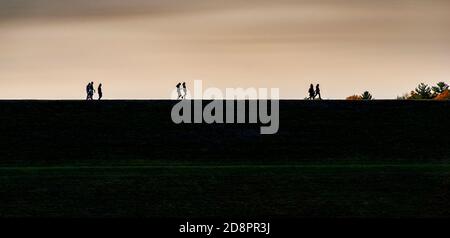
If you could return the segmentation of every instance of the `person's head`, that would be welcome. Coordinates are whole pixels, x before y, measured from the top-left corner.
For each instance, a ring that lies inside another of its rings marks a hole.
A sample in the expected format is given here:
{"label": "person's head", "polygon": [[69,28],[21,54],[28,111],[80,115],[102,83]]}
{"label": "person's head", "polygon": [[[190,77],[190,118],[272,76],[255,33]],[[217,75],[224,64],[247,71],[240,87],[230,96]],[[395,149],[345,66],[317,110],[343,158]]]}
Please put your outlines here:
{"label": "person's head", "polygon": [[100,82],[99,87],[102,87],[102,84]]}
{"label": "person's head", "polygon": [[319,84],[317,84],[316,86],[318,89],[319,85]]}
{"label": "person's head", "polygon": [[309,86],[312,88],[315,86],[312,84]]}

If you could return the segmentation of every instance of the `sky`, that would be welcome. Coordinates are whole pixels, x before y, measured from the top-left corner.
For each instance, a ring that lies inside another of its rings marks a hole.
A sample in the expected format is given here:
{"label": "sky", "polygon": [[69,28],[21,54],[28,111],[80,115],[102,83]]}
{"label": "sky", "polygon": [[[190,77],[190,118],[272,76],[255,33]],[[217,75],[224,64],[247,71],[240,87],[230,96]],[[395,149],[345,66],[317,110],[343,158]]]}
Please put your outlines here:
{"label": "sky", "polygon": [[434,84],[440,81],[450,82],[450,0],[316,0],[133,0],[0,0],[0,99],[85,99],[85,86],[88,82],[103,83],[104,99],[168,99],[177,82],[186,82],[189,88],[195,80],[203,80],[203,87],[232,88],[279,88],[281,98],[291,99],[307,97],[309,83],[320,83],[323,98],[339,99],[368,90],[378,99],[393,99],[410,91],[421,82]]}

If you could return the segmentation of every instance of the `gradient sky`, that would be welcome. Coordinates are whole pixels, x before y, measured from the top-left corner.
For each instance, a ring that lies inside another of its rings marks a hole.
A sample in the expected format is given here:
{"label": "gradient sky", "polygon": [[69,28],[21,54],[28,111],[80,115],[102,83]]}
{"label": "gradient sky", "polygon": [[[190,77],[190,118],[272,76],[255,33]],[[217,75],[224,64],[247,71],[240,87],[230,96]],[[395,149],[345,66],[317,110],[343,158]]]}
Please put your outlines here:
{"label": "gradient sky", "polygon": [[281,98],[305,98],[310,83],[321,83],[324,98],[341,98],[368,90],[377,98],[394,98],[413,89],[420,82],[433,83],[450,80],[450,0],[245,0],[127,0],[0,0],[0,98],[63,99],[79,99],[85,96],[85,85],[90,81],[103,82],[105,99],[122,98],[168,98],[176,83],[185,80],[189,87],[195,79],[203,80],[204,87],[279,87]]}

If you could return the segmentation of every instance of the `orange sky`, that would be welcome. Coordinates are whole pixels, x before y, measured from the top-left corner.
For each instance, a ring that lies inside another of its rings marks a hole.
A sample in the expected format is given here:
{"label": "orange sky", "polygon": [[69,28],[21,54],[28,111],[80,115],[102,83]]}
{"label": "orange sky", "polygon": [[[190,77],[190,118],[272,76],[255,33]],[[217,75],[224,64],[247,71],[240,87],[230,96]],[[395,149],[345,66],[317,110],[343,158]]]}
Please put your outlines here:
{"label": "orange sky", "polygon": [[0,2],[0,98],[69,99],[84,98],[85,86],[89,80],[104,84],[104,97],[108,99],[135,98],[168,98],[176,83],[185,80],[189,87],[195,79],[203,80],[204,87],[280,87],[280,97],[285,98],[305,98],[310,83],[321,83],[324,98],[341,98],[368,90],[377,98],[393,98],[411,90],[420,82],[433,83],[450,80],[450,1],[442,0],[358,0],[281,0],[277,1],[261,0],[236,1],[200,0],[133,0],[129,1],[109,0],[44,0],[22,1],[5,0]]}

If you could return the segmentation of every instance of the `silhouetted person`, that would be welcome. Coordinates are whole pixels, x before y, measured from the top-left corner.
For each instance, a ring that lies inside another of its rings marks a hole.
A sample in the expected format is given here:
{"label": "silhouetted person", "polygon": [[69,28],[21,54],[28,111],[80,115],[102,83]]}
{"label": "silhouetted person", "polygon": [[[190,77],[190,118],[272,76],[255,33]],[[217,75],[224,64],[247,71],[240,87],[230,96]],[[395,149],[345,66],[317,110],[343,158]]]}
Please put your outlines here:
{"label": "silhouetted person", "polygon": [[90,87],[91,83],[87,83],[89,84],[86,86],[86,100],[89,100],[90,92]]}
{"label": "silhouetted person", "polygon": [[181,83],[179,83],[176,85],[178,96],[178,98],[176,99],[178,99],[182,98],[181,89]]}
{"label": "silhouetted person", "polygon": [[98,100],[101,100],[103,95],[102,90],[102,84],[100,83],[98,87],[98,88],[97,92],[99,97]]}
{"label": "silhouetted person", "polygon": [[319,98],[319,100],[322,100],[321,96],[320,87],[319,89],[319,84],[317,84],[316,87],[314,99],[317,95]]}
{"label": "silhouetted person", "polygon": [[185,99],[187,94],[187,91],[186,84],[184,81],[182,85],[183,91],[183,97],[181,98]]}
{"label": "silhouetted person", "polygon": [[93,98],[95,91],[94,86],[94,82],[91,82],[90,95],[91,100],[93,100]]}
{"label": "silhouetted person", "polygon": [[87,100],[93,100],[93,96],[95,92],[94,85],[94,84],[92,81],[89,85],[88,83],[88,96]]}
{"label": "silhouetted person", "polygon": [[315,96],[315,92],[313,84],[311,84],[308,93],[309,91],[309,98],[307,99],[311,100],[314,100]]}

